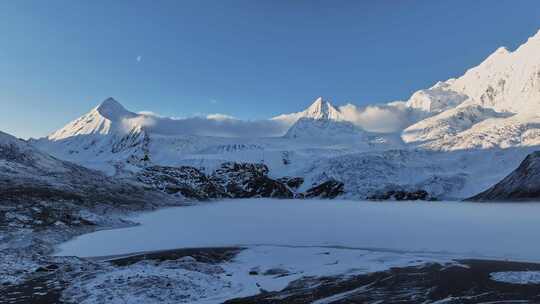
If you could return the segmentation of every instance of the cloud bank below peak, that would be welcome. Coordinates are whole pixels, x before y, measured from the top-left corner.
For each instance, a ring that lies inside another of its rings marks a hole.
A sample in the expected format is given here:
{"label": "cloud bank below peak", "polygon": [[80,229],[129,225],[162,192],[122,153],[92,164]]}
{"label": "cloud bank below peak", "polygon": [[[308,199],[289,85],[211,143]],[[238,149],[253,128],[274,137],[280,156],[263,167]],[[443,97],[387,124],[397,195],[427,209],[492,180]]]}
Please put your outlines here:
{"label": "cloud bank below peak", "polygon": [[283,136],[291,125],[280,121],[268,120],[241,120],[229,115],[217,113],[211,114],[204,116],[197,116],[181,118],[173,117],[164,117],[151,111],[141,111],[136,118],[128,119],[124,121],[127,130],[137,126],[141,126],[153,133],[165,135],[177,135],[182,134],[204,136],[231,137],[274,137]]}
{"label": "cloud bank below peak", "polygon": [[[302,116],[302,112],[281,115],[270,119],[254,120],[242,120],[230,115],[219,113],[189,117],[166,117],[150,111],[140,111],[138,116],[125,122],[127,129],[135,125],[142,126],[157,134],[172,135],[185,134],[203,136],[234,137],[276,137],[283,136],[292,125]],[[416,114],[402,102],[393,103],[360,107],[350,103],[337,107],[343,119],[352,123],[370,132],[383,133],[399,132],[416,121]]]}
{"label": "cloud bank below peak", "polygon": [[393,102],[393,103],[377,105],[370,105],[363,107],[359,107],[353,104],[349,103],[343,106],[337,107],[345,119],[366,130],[371,132],[390,133],[402,131],[402,130],[416,121],[418,115],[407,106],[404,102]]}

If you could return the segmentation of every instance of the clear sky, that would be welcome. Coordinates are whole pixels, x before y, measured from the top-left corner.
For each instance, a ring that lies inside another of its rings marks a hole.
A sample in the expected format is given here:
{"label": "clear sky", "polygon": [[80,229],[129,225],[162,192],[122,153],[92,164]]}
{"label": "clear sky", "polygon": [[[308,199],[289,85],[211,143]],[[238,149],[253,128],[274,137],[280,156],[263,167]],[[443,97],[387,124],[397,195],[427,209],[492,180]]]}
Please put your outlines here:
{"label": "clear sky", "polygon": [[283,113],[301,111],[317,96],[324,96],[338,105],[350,102],[359,105],[407,99],[414,90],[429,87],[437,81],[460,75],[468,68],[477,64],[499,46],[516,47],[540,29],[540,4],[539,0],[369,1],[235,1],[209,1],[65,0],[35,1],[0,1],[0,130],[22,137],[43,136],[86,112],[107,97],[112,96],[133,111],[151,110],[162,115],[180,117],[222,112],[242,119],[262,119]]}

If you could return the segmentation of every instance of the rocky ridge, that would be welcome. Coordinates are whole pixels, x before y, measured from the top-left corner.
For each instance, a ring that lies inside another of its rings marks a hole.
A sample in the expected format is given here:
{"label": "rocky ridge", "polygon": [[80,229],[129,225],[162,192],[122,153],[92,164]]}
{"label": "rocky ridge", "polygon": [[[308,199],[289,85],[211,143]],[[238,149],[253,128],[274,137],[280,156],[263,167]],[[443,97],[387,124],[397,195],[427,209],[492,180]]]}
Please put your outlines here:
{"label": "rocky ridge", "polygon": [[536,151],[528,155],[515,170],[499,182],[485,191],[478,194],[468,199],[472,201],[536,201],[540,199],[540,151]]}
{"label": "rocky ridge", "polygon": [[283,177],[275,179],[269,176],[269,168],[263,164],[227,162],[222,164],[215,170],[209,174],[205,174],[202,170],[188,166],[175,167],[155,166],[145,168],[136,174],[139,181],[153,188],[169,194],[190,199],[201,200],[228,198],[279,198],[283,199],[302,198],[335,198],[343,193],[344,183],[334,180],[329,180],[308,189],[304,192],[297,191],[305,181],[300,177]]}

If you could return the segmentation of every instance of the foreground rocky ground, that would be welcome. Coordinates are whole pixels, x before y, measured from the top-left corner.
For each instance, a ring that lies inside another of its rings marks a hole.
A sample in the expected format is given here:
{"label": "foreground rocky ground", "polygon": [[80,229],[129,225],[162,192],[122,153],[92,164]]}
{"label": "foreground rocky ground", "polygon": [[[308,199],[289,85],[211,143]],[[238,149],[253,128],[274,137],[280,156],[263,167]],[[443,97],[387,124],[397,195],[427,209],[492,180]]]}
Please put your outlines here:
{"label": "foreground rocky ground", "polygon": [[385,271],[350,277],[335,277],[307,278],[293,282],[284,290],[277,292],[265,293],[255,296],[227,301],[228,304],[261,303],[315,303],[319,304],[328,303],[342,304],[349,303],[494,303],[538,303],[540,299],[540,284],[512,284],[494,281],[491,277],[492,273],[499,272],[540,270],[540,264],[479,260],[461,260],[459,265],[446,266],[439,264],[428,264],[420,266],[396,268]]}
{"label": "foreground rocky ground", "polygon": [[[521,284],[499,282],[493,279],[493,274],[511,271],[540,271],[540,264],[481,260],[459,260],[451,262],[422,262],[414,266],[392,267],[386,270],[360,274],[354,273],[324,276],[296,275],[285,267],[264,270],[257,268],[242,271],[255,282],[263,282],[269,279],[296,277],[286,287],[275,291],[267,291],[260,287],[257,295],[227,300],[226,290],[234,290],[236,284],[223,279],[234,276],[228,266],[245,248],[199,248],[172,250],[132,255],[128,257],[113,257],[105,261],[71,258],[51,258],[47,266],[37,268],[27,281],[0,287],[0,304],[105,303],[216,303],[223,302],[232,304],[255,303],[472,303],[538,303],[540,299],[540,282]],[[321,254],[335,254],[330,250]],[[351,268],[362,265],[350,264]]]}
{"label": "foreground rocky ground", "polygon": [[[57,303],[79,303],[83,301],[95,303],[123,303],[131,290],[138,288],[125,289],[131,278],[119,276],[114,281],[106,283],[119,292],[93,297],[90,291],[83,290],[76,284],[83,281],[111,271],[135,266],[139,266],[141,273],[133,272],[133,284],[138,284],[140,289],[145,289],[154,295],[155,303],[160,302],[159,294],[164,293],[167,298],[185,302],[186,296],[182,296],[182,290],[189,288],[190,282],[176,282],[168,277],[167,269],[173,268],[177,270],[194,269],[201,272],[220,272],[218,268],[213,265],[230,260],[240,249],[236,248],[223,248],[209,249],[201,248],[195,250],[185,249],[137,255],[125,258],[116,258],[103,262],[86,259],[70,258],[49,258],[49,265],[36,268],[33,274],[29,275],[26,280],[17,284],[4,284],[0,289],[0,303],[52,304]],[[145,276],[144,272],[150,269],[151,265],[158,265],[163,266],[162,275],[155,275]],[[171,296],[169,291],[173,288],[179,288],[178,297]],[[104,286],[97,285],[96,289],[104,289]]]}

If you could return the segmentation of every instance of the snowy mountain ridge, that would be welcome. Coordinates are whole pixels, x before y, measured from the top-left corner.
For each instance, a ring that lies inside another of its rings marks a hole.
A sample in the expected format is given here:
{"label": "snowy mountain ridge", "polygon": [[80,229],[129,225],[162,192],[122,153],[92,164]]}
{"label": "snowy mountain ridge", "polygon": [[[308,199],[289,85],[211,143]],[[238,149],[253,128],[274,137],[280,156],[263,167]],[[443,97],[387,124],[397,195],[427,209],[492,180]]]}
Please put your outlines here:
{"label": "snowy mountain ridge", "polygon": [[[37,149],[26,142],[0,131],[0,200],[4,203],[12,203],[21,201],[27,204],[34,202],[45,202],[50,201],[56,203],[60,201],[76,202],[81,205],[90,205],[98,203],[116,204],[119,206],[124,203],[130,202],[140,206],[146,204],[145,200],[149,198],[157,198],[163,202],[167,202],[167,198],[156,192],[145,190],[141,185],[128,180],[115,179],[108,177],[101,172],[83,167],[51,156]],[[59,203],[59,208],[66,207]]]}
{"label": "snowy mountain ridge", "polygon": [[312,139],[317,138],[342,137],[354,136],[358,137],[357,140],[362,141],[361,137],[364,133],[362,129],[346,119],[339,109],[335,108],[332,104],[318,97],[312,105],[305,110],[301,112],[286,115],[273,119],[290,119],[294,118],[296,120],[288,130],[284,137],[293,139],[302,138]]}
{"label": "snowy mountain ridge", "polygon": [[[449,150],[483,148],[505,148],[513,146],[532,146],[540,144],[540,138],[530,135],[539,133],[537,126],[538,115],[540,108],[540,31],[512,53],[505,48],[499,48],[478,66],[470,69],[462,76],[456,79],[451,79],[443,83],[446,91],[458,98],[453,98],[456,105],[434,116],[418,122],[410,126],[403,131],[403,138],[405,142],[422,146],[430,149]],[[417,102],[409,105],[419,107]]]}
{"label": "snowy mountain ridge", "polygon": [[308,108],[303,111],[295,113],[287,114],[283,114],[272,118],[272,120],[283,121],[287,122],[291,124],[303,118],[319,120],[325,119],[330,120],[338,121],[342,121],[346,120],[342,113],[328,101],[324,101],[322,97],[318,97]]}
{"label": "snowy mountain ridge", "polygon": [[124,131],[123,124],[123,120],[129,119],[137,117],[138,115],[127,110],[118,102],[112,98],[108,98],[88,113],[77,119],[69,123],[64,127],[54,132],[46,138],[51,141],[56,141],[76,136],[82,135],[99,134],[104,135]]}
{"label": "snowy mountain ridge", "polygon": [[[211,171],[226,162],[262,163],[269,167],[270,176],[301,176],[315,184],[320,183],[333,172],[331,178],[345,182],[345,189],[354,189],[354,197],[364,197],[390,187],[414,190],[430,189],[439,197],[466,197],[483,190],[511,171],[532,150],[540,144],[540,61],[540,32],[512,52],[500,47],[479,65],[468,70],[460,77],[439,82],[430,88],[417,91],[407,100],[363,107],[348,105],[337,107],[320,97],[303,111],[280,115],[267,120],[248,122],[224,116],[180,120],[130,112],[111,97],[88,113],[45,138],[31,141],[33,145],[59,158],[65,159],[115,175],[131,174],[152,165],[171,166],[191,166]],[[366,126],[374,122],[380,125],[391,124],[397,120],[406,126],[393,132],[369,131]],[[501,162],[496,169],[497,173],[484,176],[495,168],[484,162],[487,155]],[[408,156],[404,159],[388,158],[392,151],[405,151],[397,155]],[[227,126],[238,131],[236,137],[222,131]],[[253,130],[271,130],[266,133],[252,133]],[[197,132],[201,126],[207,127],[207,131]],[[407,178],[415,173],[416,179]]]}
{"label": "snowy mountain ridge", "polygon": [[490,107],[497,111],[517,113],[533,110],[537,110],[540,104],[540,31],[525,43],[512,52],[503,47],[498,49],[479,65],[469,70],[452,84],[452,88],[469,96],[474,102],[486,107]]}
{"label": "snowy mountain ridge", "polygon": [[350,122],[342,120],[321,119],[303,118],[299,118],[289,129],[285,135],[285,138],[295,139],[300,138],[306,138],[310,139],[336,137],[343,137],[356,136],[358,141],[362,141],[363,130]]}
{"label": "snowy mountain ridge", "polygon": [[426,113],[439,113],[455,107],[457,106],[467,99],[467,96],[451,89],[455,80],[451,79],[444,82],[439,82],[429,89],[416,91],[406,103],[407,107]]}

